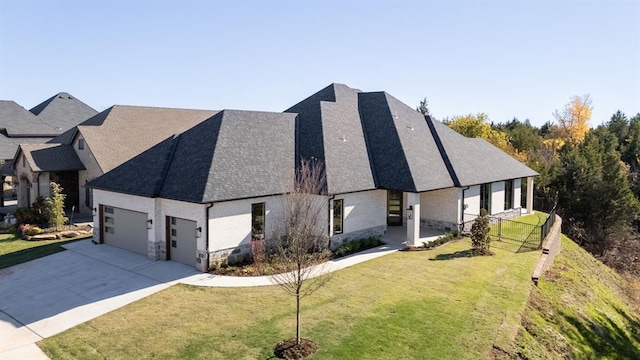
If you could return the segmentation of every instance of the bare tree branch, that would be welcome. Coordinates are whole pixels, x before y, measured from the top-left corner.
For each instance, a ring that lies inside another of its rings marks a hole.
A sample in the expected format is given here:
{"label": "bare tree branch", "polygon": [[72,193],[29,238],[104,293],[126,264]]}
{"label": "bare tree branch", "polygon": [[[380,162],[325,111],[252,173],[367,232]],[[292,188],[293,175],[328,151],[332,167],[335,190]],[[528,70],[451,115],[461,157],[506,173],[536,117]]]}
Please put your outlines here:
{"label": "bare tree branch", "polygon": [[271,276],[271,280],[289,294],[296,297],[296,340],[300,344],[300,299],[310,295],[327,283],[330,277],[329,272],[325,269],[330,252],[329,247],[329,238],[327,232],[327,224],[328,198],[325,193],[326,178],[323,165],[316,161],[309,161],[303,160],[297,172],[293,191],[283,196],[283,218],[279,221],[271,245],[272,250],[282,264],[285,272]]}

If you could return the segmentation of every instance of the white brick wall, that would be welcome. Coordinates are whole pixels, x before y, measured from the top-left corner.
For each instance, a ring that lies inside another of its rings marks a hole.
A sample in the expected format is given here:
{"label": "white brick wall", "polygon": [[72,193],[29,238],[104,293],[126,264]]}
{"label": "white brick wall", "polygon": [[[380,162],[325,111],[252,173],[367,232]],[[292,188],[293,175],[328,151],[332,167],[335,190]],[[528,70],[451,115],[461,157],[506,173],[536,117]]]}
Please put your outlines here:
{"label": "white brick wall", "polygon": [[470,187],[463,192],[465,197],[464,202],[467,206],[467,207],[464,211],[465,214],[479,215],[480,209],[480,185],[475,185]]}
{"label": "white brick wall", "polygon": [[283,196],[271,196],[265,197],[248,199],[215,203],[213,207],[209,210],[209,224],[210,228],[209,241],[209,250],[214,251],[237,247],[240,245],[249,245],[251,238],[251,204],[265,202],[265,236],[268,238],[273,238],[276,227],[283,218]]}
{"label": "white brick wall", "polygon": [[[344,199],[344,209],[343,234],[364,230],[380,226],[386,226],[387,206],[386,201],[386,190],[373,190],[361,192],[335,195],[334,199]],[[331,225],[331,233],[333,236],[333,204],[330,205],[331,213],[330,219]]]}
{"label": "white brick wall", "polygon": [[514,179],[513,184],[514,182],[514,192],[513,190],[514,195],[513,208],[516,209],[521,207],[521,180],[519,177],[518,179]]}
{"label": "white brick wall", "polygon": [[504,212],[504,190],[505,188],[504,181],[498,181],[500,182],[495,182],[491,184],[491,193],[492,191],[491,200],[491,214],[496,214]]}
{"label": "white brick wall", "polygon": [[82,214],[91,214],[93,207],[97,207],[97,202],[94,206],[87,207],[85,204],[86,200],[86,190],[85,185],[87,181],[90,181],[104,174],[103,173],[95,159],[88,144],[85,142],[83,151],[78,149],[78,140],[82,138],[82,133],[80,131],[73,143],[73,148],[86,169],[78,171],[79,197],[79,209]]}
{"label": "white brick wall", "polygon": [[458,188],[450,188],[426,192],[420,194],[421,210],[421,219],[443,221],[456,224],[459,222],[460,212],[460,202],[462,189]]}

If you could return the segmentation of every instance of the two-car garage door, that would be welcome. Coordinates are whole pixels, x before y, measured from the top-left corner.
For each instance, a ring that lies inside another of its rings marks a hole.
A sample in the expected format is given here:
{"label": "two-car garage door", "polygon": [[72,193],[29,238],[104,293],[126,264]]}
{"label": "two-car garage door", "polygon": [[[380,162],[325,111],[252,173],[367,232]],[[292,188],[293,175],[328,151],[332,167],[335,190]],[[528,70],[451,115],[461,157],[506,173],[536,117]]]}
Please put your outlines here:
{"label": "two-car garage door", "polygon": [[147,256],[148,252],[148,243],[147,214],[120,208],[107,206],[103,206],[103,227],[102,231],[104,243],[128,250]]}
{"label": "two-car garage door", "polygon": [[[135,252],[144,256],[148,256],[148,214],[110,206],[102,206],[103,219],[102,223],[103,227],[102,231],[104,243]],[[173,217],[166,217],[167,231],[166,235],[167,243],[167,259],[194,266],[196,261],[196,222],[190,220]]]}

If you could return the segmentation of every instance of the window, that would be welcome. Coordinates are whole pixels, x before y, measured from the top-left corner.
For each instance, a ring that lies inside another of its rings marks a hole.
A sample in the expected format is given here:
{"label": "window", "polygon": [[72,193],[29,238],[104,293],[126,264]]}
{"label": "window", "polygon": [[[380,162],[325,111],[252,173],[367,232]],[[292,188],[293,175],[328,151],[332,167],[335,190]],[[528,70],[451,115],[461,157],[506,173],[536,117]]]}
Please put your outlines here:
{"label": "window", "polygon": [[507,210],[512,209],[514,201],[513,202],[514,190],[514,181],[512,180],[508,180],[506,181],[505,182],[505,190],[504,209]]}
{"label": "window", "polygon": [[80,138],[78,140],[78,150],[84,150],[84,139]]}
{"label": "window", "polygon": [[115,232],[114,228],[112,227],[106,226],[105,228],[105,232],[110,234],[114,234]]}
{"label": "window", "polygon": [[264,239],[265,219],[265,202],[252,204],[252,217],[251,221],[252,227],[251,231],[252,235],[252,239]]}
{"label": "window", "polygon": [[172,230],[171,228],[171,236],[177,236],[177,229],[173,228]]}
{"label": "window", "polygon": [[176,225],[176,219],[175,217],[171,217],[171,223],[172,225]]}
{"label": "window", "polygon": [[114,218],[109,216],[106,216],[105,219],[105,223],[110,224],[114,224]]}
{"label": "window", "polygon": [[344,203],[343,199],[333,199],[333,234],[339,234],[343,232],[343,215]]}
{"label": "window", "polygon": [[113,207],[106,207],[105,205],[104,210],[105,213],[113,214],[114,212],[114,211]]}
{"label": "window", "polygon": [[491,184],[482,184],[480,188],[480,209],[484,209],[487,210],[488,214],[491,214]]}

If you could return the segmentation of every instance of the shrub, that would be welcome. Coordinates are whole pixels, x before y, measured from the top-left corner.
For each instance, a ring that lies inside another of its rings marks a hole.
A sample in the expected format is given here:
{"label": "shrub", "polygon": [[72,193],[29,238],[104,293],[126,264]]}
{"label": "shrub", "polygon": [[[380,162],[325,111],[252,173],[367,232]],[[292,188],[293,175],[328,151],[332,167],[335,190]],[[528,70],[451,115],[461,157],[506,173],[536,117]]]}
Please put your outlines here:
{"label": "shrub", "polygon": [[446,243],[452,240],[456,237],[453,233],[447,233],[444,235],[439,237],[435,240],[430,242],[424,242],[422,243],[424,248],[432,248]]}
{"label": "shrub", "polygon": [[36,226],[31,225],[27,224],[22,224],[18,226],[17,230],[18,232],[23,238],[27,236],[32,236],[40,234],[42,231],[42,229]]}
{"label": "shrub", "polygon": [[354,253],[372,248],[378,246],[382,243],[379,238],[372,236],[370,237],[352,241],[346,244],[341,245],[333,251],[333,257],[337,258],[349,255]]}
{"label": "shrub", "polygon": [[23,208],[17,208],[14,215],[15,215],[17,223],[20,224],[29,224],[38,223],[38,214],[31,208],[21,207]]}
{"label": "shrub", "polygon": [[471,230],[471,234],[472,248],[474,253],[483,255],[484,254],[489,254],[490,240],[489,232],[490,230],[489,223],[489,219],[487,215],[487,211],[481,208],[480,216],[476,218],[472,226]]}

